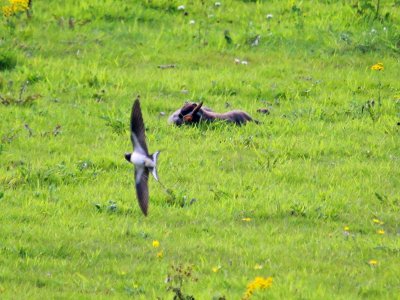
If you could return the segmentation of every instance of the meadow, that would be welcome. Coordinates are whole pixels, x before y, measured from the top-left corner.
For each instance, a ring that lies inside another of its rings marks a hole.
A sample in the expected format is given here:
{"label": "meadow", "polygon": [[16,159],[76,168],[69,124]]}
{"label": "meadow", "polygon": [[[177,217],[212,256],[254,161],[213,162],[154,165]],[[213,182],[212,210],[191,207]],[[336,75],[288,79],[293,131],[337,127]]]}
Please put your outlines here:
{"label": "meadow", "polygon": [[[33,1],[31,18],[22,12],[0,18],[0,299],[367,299],[400,299],[400,1],[371,1],[239,1],[149,0]],[[125,161],[124,153],[130,151],[129,120],[132,103],[140,93],[149,151],[161,150],[158,173],[169,194],[151,178],[149,216],[143,217],[136,200],[132,166]],[[167,124],[167,116],[188,101],[201,101],[218,112],[241,108],[263,123],[232,126],[222,123],[196,126],[177,127]],[[251,284],[258,276],[269,282],[256,286]],[[269,115],[256,112],[267,107]],[[1,0],[0,6],[9,6],[9,1]]]}

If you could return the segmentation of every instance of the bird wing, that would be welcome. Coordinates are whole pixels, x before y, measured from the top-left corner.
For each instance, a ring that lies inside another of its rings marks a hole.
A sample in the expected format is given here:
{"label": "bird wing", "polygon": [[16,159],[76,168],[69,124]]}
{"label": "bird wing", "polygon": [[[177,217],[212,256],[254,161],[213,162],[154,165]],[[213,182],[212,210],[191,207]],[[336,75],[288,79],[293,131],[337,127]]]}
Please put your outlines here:
{"label": "bird wing", "polygon": [[148,168],[144,167],[137,167],[136,165],[135,170],[135,183],[137,196],[139,204],[140,207],[145,216],[147,216],[148,206],[149,193],[148,188],[148,178],[149,172]]}
{"label": "bird wing", "polygon": [[134,103],[132,108],[131,117],[130,127],[131,131],[131,139],[134,149],[134,151],[136,151],[144,155],[148,156],[148,151],[146,143],[145,132],[145,128],[141,111],[140,105],[139,98],[137,98]]}

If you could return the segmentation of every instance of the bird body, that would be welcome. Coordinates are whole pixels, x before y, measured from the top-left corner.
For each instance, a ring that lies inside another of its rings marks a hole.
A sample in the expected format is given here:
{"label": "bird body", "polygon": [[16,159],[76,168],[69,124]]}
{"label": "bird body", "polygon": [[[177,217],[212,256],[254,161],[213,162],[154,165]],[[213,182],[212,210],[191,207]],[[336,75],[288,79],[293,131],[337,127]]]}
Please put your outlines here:
{"label": "bird body", "polygon": [[141,111],[139,98],[138,96],[133,105],[131,115],[131,139],[134,149],[133,153],[126,153],[124,158],[135,166],[135,182],[136,192],[140,208],[145,215],[147,215],[149,194],[148,187],[148,176],[150,172],[158,182],[158,178],[156,165],[158,156],[160,152],[158,151],[150,155],[148,151],[145,139],[145,129]]}
{"label": "bird body", "polygon": [[138,152],[132,152],[130,156],[129,161],[135,165],[135,166],[144,167],[154,167],[155,165],[152,159],[149,157]]}

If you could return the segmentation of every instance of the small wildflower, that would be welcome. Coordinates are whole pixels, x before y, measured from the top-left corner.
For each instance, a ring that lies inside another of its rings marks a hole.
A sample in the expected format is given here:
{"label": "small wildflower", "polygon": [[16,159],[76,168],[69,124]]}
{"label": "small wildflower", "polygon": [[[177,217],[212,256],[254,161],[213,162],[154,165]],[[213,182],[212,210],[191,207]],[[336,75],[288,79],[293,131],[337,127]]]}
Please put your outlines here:
{"label": "small wildflower", "polygon": [[8,6],[4,6],[3,8],[2,6],[2,12],[4,17],[7,18],[11,17],[13,15],[13,11],[12,7]]}
{"label": "small wildflower", "polygon": [[251,221],[251,218],[245,217],[247,218],[242,218],[242,221],[249,222]]}
{"label": "small wildflower", "polygon": [[258,46],[260,41],[261,37],[260,35],[257,35],[254,39],[252,43],[251,44],[252,47],[257,46]]}
{"label": "small wildflower", "polygon": [[373,64],[375,65],[371,66],[371,70],[379,71],[384,70],[384,68],[383,63],[376,63],[378,64]]}
{"label": "small wildflower", "polygon": [[221,268],[221,266],[214,266],[212,269],[213,272],[215,273],[219,272],[219,271]]}
{"label": "small wildflower", "polygon": [[266,17],[267,20],[269,20],[273,18],[273,15],[271,14],[267,14]]}
{"label": "small wildflower", "polygon": [[349,226],[344,226],[343,230],[345,231],[349,231],[350,230]]}
{"label": "small wildflower", "polygon": [[244,60],[240,62],[242,63],[240,64],[244,65],[248,65],[248,61]]}
{"label": "small wildflower", "polygon": [[379,263],[377,262],[379,261],[372,259],[368,261],[368,264],[371,266],[375,266]]}
{"label": "small wildflower", "polygon": [[3,5],[2,10],[4,17],[8,18],[20,12],[23,12],[29,9],[29,0],[9,0],[10,5],[4,6]]}
{"label": "small wildflower", "polygon": [[256,264],[254,267],[255,270],[259,270],[263,268],[263,266],[259,264]]}
{"label": "small wildflower", "polygon": [[195,20],[190,20],[189,23],[190,25],[194,25],[195,24]]}
{"label": "small wildflower", "polygon": [[373,218],[373,223],[380,225],[383,225],[385,223],[380,220],[375,218],[374,220]]}
{"label": "small wildflower", "polygon": [[158,257],[156,258],[162,258],[163,256],[163,251],[162,250],[158,252],[156,256]]}
{"label": "small wildflower", "polygon": [[184,10],[185,8],[185,6],[183,5],[181,5],[176,8],[179,10]]}
{"label": "small wildflower", "polygon": [[253,294],[255,290],[260,289],[264,289],[269,288],[272,284],[273,280],[272,277],[265,278],[261,277],[256,277],[254,280],[247,285],[247,289],[243,297],[242,296],[242,300],[246,300],[250,298]]}
{"label": "small wildflower", "polygon": [[239,58],[235,58],[234,61],[236,64],[240,64],[241,60]]}
{"label": "small wildflower", "polygon": [[160,245],[159,241],[157,240],[153,240],[152,245],[154,248],[158,248]]}
{"label": "small wildflower", "polygon": [[371,30],[371,34],[376,34],[377,32],[377,30],[373,28]]}
{"label": "small wildflower", "polygon": [[378,234],[383,235],[385,234],[385,231],[382,229],[381,229],[377,231]]}
{"label": "small wildflower", "polygon": [[215,7],[220,7],[221,6],[221,2],[215,2],[214,6],[215,4]]}

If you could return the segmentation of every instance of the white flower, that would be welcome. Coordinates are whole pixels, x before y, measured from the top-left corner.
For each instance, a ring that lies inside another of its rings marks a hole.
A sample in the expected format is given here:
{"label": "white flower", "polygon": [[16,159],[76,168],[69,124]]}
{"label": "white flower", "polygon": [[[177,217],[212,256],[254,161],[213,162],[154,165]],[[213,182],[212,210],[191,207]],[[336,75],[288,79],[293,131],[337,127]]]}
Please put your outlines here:
{"label": "white flower", "polygon": [[376,34],[377,32],[377,30],[373,28],[371,30],[371,34]]}
{"label": "white flower", "polygon": [[215,2],[215,7],[220,7],[221,6],[221,2]]}
{"label": "white flower", "polygon": [[387,31],[387,27],[383,27],[383,31]]}
{"label": "white flower", "polygon": [[248,65],[248,62],[245,60],[244,60],[240,62],[242,63],[240,64],[244,65]]}
{"label": "white flower", "polygon": [[271,14],[267,14],[266,17],[267,20],[269,20],[273,18],[273,15]]}
{"label": "white flower", "polygon": [[177,9],[180,10],[184,10],[185,8],[185,6],[184,5],[180,5],[180,7],[179,5]]}
{"label": "white flower", "polygon": [[236,64],[240,64],[241,60],[239,58],[235,58],[234,61]]}
{"label": "white flower", "polygon": [[189,23],[190,25],[194,25],[195,24],[195,20],[190,20]]}

